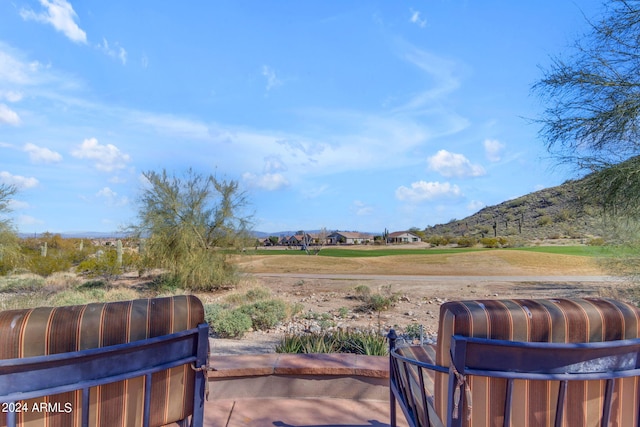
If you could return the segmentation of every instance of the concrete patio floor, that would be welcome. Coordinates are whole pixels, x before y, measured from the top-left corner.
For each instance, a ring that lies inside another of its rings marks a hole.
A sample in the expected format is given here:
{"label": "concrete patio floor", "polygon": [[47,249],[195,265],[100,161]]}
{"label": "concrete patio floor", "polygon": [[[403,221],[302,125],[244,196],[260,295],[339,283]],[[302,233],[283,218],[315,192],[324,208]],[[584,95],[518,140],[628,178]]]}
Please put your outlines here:
{"label": "concrete patio floor", "polygon": [[[385,401],[339,399],[325,398],[295,399],[271,398],[234,399],[209,401],[205,406],[205,420],[204,425],[208,427],[242,427],[247,426],[260,427],[390,427],[389,408],[389,403]],[[407,423],[400,410],[398,413],[398,426],[406,427]]]}
{"label": "concrete patio floor", "polygon": [[[390,427],[388,376],[389,362],[387,357],[349,354],[273,354],[218,355],[210,359],[208,376],[210,389],[209,401],[205,403],[204,426],[212,427]],[[406,421],[398,407],[398,426],[407,427]]]}

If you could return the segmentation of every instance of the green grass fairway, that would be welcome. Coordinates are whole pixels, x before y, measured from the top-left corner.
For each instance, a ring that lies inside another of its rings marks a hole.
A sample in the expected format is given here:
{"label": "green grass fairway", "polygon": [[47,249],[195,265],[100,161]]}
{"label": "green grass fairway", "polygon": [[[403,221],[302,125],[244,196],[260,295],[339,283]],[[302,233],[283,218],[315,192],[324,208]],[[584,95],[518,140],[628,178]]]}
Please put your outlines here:
{"label": "green grass fairway", "polygon": [[[565,255],[590,256],[604,256],[611,252],[603,247],[581,246],[537,246],[535,247],[529,247],[502,249],[472,248],[388,248],[381,247],[373,249],[343,248],[331,247],[322,249],[318,256],[345,258],[380,257],[387,256],[410,255],[433,255],[452,254],[487,251],[506,250],[513,250]],[[307,255],[306,251],[298,250],[279,250],[259,249],[256,251],[247,251],[247,253],[258,255]]]}

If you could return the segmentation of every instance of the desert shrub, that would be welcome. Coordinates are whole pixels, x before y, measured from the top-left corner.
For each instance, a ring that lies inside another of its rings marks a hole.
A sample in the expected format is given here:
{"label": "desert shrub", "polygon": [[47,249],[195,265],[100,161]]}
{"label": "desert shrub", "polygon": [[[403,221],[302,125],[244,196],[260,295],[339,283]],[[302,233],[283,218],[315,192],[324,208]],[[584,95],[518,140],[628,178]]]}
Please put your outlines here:
{"label": "desert shrub", "polygon": [[372,294],[366,302],[368,309],[378,312],[383,311],[390,309],[396,300],[393,296],[386,296],[375,293],[377,294]]}
{"label": "desert shrub", "polygon": [[364,301],[371,295],[371,289],[366,285],[359,285],[354,288],[354,289],[357,299]]}
{"label": "desert shrub", "polygon": [[181,289],[181,284],[180,280],[171,273],[166,273],[168,274],[163,274],[156,277],[148,284],[150,290],[156,295],[170,295],[174,294]]}
{"label": "desert shrub", "polygon": [[537,221],[538,226],[544,226],[549,225],[553,223],[553,219],[549,216],[548,215],[544,215],[540,217],[539,217]]}
{"label": "desert shrub", "polygon": [[239,310],[250,318],[252,323],[252,327],[257,330],[266,330],[275,327],[278,323],[283,321],[289,317],[289,313],[287,305],[283,300],[268,300],[266,301],[260,301],[250,304],[241,306]]}
{"label": "desert shrub", "polygon": [[0,292],[11,293],[26,293],[39,291],[44,287],[45,281],[41,276],[31,275],[8,276],[4,277],[0,280]]}
{"label": "desert shrub", "polygon": [[269,288],[263,287],[259,287],[250,289],[243,293],[234,293],[226,297],[226,301],[231,304],[241,304],[249,302],[253,302],[267,299],[271,297],[271,292]]}
{"label": "desert shrub", "polygon": [[46,277],[54,273],[61,272],[69,270],[72,266],[71,260],[65,257],[50,255],[45,257],[38,255],[36,256],[31,256],[28,261],[28,269],[32,272],[41,276]]}
{"label": "desert shrub", "polygon": [[237,286],[240,278],[234,265],[226,261],[226,256],[220,253],[204,252],[199,252],[192,255],[182,263],[173,268],[175,276],[179,281],[184,289],[188,289],[194,291],[202,291],[206,292],[224,288],[233,288]]}
{"label": "desert shrub", "polygon": [[430,236],[428,240],[431,246],[445,246],[449,244],[449,238],[444,236]]}
{"label": "desert shrub", "polygon": [[348,316],[349,312],[349,308],[347,307],[340,307],[337,313],[338,317],[342,318],[346,318]]}
{"label": "desert shrub", "polygon": [[510,241],[508,238],[501,236],[497,237],[498,243],[501,247],[507,247],[510,245]]}
{"label": "desert shrub", "polygon": [[568,221],[572,218],[572,214],[571,210],[564,208],[562,209],[561,209],[556,213],[554,217],[555,221],[559,222],[563,222]]}
{"label": "desert shrub", "polygon": [[106,281],[102,280],[89,280],[79,285],[78,288],[80,290],[104,289],[108,287],[108,283]]}
{"label": "desert shrub", "polygon": [[255,301],[262,300],[266,299],[270,297],[271,293],[270,289],[265,287],[257,287],[259,288],[254,288],[247,291],[245,295],[246,295],[246,298],[250,301]]}
{"label": "desert shrub", "polygon": [[483,247],[488,248],[498,248],[500,245],[497,238],[482,238],[480,241]]}
{"label": "desert shrub", "polygon": [[604,238],[600,237],[596,237],[588,240],[587,245],[592,246],[605,246],[606,244],[606,242]]}
{"label": "desert shrub", "polygon": [[134,290],[130,288],[124,287],[119,287],[115,288],[109,289],[104,294],[104,302],[122,301],[126,301],[135,299],[139,298],[139,294]]}
{"label": "desert shrub", "polygon": [[416,339],[421,337],[422,333],[421,325],[420,325],[416,323],[408,325],[407,326],[404,330],[404,336],[410,339]]}
{"label": "desert shrub", "polygon": [[[115,250],[105,250],[97,253],[93,256],[84,260],[76,267],[76,271],[81,274],[85,275],[88,277],[103,277],[109,279],[121,274],[122,270],[117,261],[117,254]],[[123,263],[125,258],[123,253]]]}
{"label": "desert shrub", "polygon": [[474,247],[477,243],[477,239],[473,237],[466,237],[462,236],[464,237],[459,237],[457,241],[457,245],[460,247]]}
{"label": "desert shrub", "polygon": [[49,305],[57,306],[76,305],[82,305],[94,302],[105,301],[105,289],[93,289],[87,290],[69,289],[55,294],[48,302]]}
{"label": "desert shrub", "polygon": [[357,299],[363,302],[362,306],[358,307],[360,311],[374,311],[378,312],[387,310],[393,306],[398,299],[398,293],[391,293],[391,285],[382,287],[381,292],[372,293],[369,287],[365,285],[359,285],[356,289]]}
{"label": "desert shrub", "polygon": [[229,309],[217,304],[207,304],[204,306],[205,314],[205,319],[215,333],[222,338],[241,338],[245,333],[251,329],[252,323],[250,316],[238,309]]}

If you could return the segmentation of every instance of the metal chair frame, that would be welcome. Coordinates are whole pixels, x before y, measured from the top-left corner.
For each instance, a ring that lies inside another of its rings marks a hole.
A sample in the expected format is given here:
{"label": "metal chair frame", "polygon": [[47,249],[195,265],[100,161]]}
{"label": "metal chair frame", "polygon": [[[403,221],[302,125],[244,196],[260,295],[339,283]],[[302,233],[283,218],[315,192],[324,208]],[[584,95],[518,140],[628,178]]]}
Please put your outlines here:
{"label": "metal chair frame", "polygon": [[[464,414],[457,414],[458,408],[463,408],[467,397],[469,375],[486,377],[503,378],[507,381],[504,412],[504,427],[510,426],[513,386],[514,380],[534,380],[559,381],[559,389],[554,426],[561,426],[566,405],[566,394],[569,381],[605,380],[605,391],[600,420],[602,427],[611,425],[611,414],[615,381],[621,378],[640,376],[640,339],[623,340],[587,343],[555,343],[521,342],[468,337],[453,335],[451,343],[451,366],[447,368],[403,357],[397,353],[395,331],[389,333],[390,353],[391,425],[396,426],[395,404],[397,400],[411,427],[422,427],[421,420],[426,420],[427,426],[442,426],[441,422],[428,402],[427,392],[424,386],[424,369],[449,373],[447,427],[458,427],[463,425]],[[409,365],[416,366],[420,387],[420,396],[402,380],[401,369],[405,378],[409,378]],[[640,406],[637,415],[640,421]],[[422,414],[417,414],[422,407]]]}
{"label": "metal chair frame", "polygon": [[[50,355],[0,360],[0,402],[11,408],[21,401],[71,391],[82,390],[82,427],[89,425],[90,388],[127,379],[145,376],[143,426],[149,427],[151,387],[152,374],[171,368],[188,364],[195,369],[195,384],[193,410],[191,421],[192,427],[199,427],[203,425],[207,359],[208,355],[208,325],[204,323],[194,328],[167,335],[111,346]],[[7,411],[7,423],[9,427],[16,427],[16,411]],[[186,426],[186,419],[181,423]]]}

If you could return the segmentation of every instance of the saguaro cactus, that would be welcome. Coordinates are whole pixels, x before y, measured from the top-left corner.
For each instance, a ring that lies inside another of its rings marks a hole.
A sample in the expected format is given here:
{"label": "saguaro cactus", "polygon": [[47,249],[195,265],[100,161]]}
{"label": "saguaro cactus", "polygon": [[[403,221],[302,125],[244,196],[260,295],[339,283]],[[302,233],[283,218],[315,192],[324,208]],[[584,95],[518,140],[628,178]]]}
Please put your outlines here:
{"label": "saguaro cactus", "polygon": [[42,246],[41,247],[41,255],[42,257],[46,257],[47,255],[47,242],[44,242]]}

